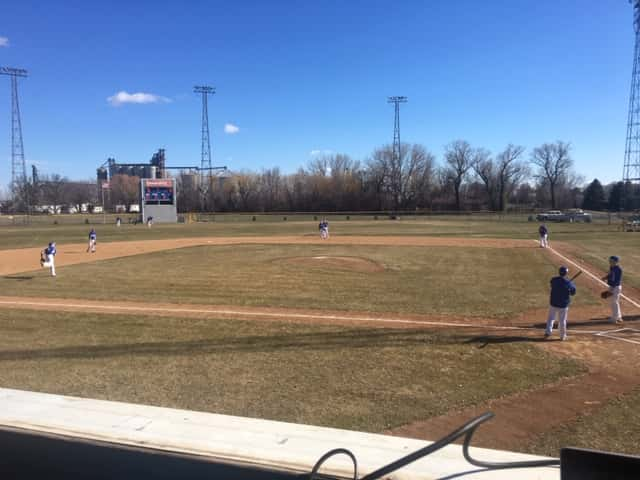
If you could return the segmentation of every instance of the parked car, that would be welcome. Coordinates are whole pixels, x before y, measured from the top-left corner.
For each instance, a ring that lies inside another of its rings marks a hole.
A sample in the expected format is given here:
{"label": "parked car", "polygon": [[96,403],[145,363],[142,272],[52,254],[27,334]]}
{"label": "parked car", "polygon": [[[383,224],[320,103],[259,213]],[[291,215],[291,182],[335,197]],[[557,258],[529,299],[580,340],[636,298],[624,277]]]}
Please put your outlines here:
{"label": "parked car", "polygon": [[581,209],[569,209],[565,214],[570,222],[584,222],[589,223],[592,221],[592,217],[590,213],[585,212]]}
{"label": "parked car", "polygon": [[567,217],[559,210],[549,210],[551,211],[544,212],[536,215],[536,220],[541,221],[566,221]]}

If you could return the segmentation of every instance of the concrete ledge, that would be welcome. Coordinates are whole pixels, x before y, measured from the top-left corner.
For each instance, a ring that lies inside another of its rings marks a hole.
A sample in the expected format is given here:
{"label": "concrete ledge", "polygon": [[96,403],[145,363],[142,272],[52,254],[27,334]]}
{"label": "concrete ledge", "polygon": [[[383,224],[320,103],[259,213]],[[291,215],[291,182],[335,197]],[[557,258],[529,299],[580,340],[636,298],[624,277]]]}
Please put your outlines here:
{"label": "concrete ledge", "polygon": [[[319,427],[149,406],[5,389],[0,389],[0,427],[56,435],[78,439],[201,456],[213,461],[299,473],[309,473],[316,461],[329,450],[340,447],[350,449],[358,459],[360,477],[405,455],[425,446],[426,442],[410,439]],[[558,480],[560,476],[559,468],[545,468],[496,471],[481,471],[465,462],[460,446],[454,445],[445,448],[396,472],[389,478],[400,479],[441,479],[448,478],[483,479]],[[497,462],[539,460],[544,458],[508,452],[474,448],[471,454],[480,460]],[[352,477],[352,468],[349,459],[338,456],[328,462],[322,471],[335,476]]]}

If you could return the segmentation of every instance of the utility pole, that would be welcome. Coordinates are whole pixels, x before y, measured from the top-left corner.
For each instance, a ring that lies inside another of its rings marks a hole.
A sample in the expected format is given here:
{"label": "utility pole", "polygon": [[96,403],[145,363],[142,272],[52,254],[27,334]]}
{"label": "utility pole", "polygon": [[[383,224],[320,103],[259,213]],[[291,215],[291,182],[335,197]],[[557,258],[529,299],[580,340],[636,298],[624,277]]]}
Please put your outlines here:
{"label": "utility pole", "polygon": [[201,128],[202,132],[201,151],[200,184],[200,190],[202,197],[203,208],[208,191],[211,185],[211,174],[212,170],[211,159],[211,152],[210,137],[208,117],[208,96],[215,94],[215,87],[203,85],[194,87],[194,92],[202,95],[202,123]]}
{"label": "utility pole", "polygon": [[400,126],[400,103],[406,103],[408,99],[404,96],[393,96],[388,98],[388,103],[393,103],[395,108],[394,129],[392,160],[392,177],[391,181],[393,185],[392,190],[394,193],[394,208],[397,209],[400,201],[399,195],[401,179],[401,149]]}
{"label": "utility pole", "polygon": [[11,189],[14,200],[20,196],[20,186],[25,197],[24,200],[29,210],[29,204],[25,161],[23,143],[21,120],[18,92],[18,77],[27,77],[28,73],[27,70],[8,67],[0,67],[0,75],[5,75],[10,76],[11,80],[12,116],[11,144],[12,174]]}

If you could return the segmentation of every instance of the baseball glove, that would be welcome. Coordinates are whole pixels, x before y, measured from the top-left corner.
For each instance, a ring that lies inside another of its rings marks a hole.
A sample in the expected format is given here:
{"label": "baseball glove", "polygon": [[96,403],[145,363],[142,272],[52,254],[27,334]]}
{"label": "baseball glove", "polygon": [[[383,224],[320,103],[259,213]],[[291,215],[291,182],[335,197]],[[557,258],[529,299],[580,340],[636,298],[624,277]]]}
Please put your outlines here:
{"label": "baseball glove", "polygon": [[602,299],[607,299],[612,296],[612,293],[608,290],[604,290],[606,291],[602,291],[600,296],[601,296]]}
{"label": "baseball glove", "polygon": [[41,250],[40,255],[40,260],[41,267],[46,261],[46,256],[43,250],[42,252]]}

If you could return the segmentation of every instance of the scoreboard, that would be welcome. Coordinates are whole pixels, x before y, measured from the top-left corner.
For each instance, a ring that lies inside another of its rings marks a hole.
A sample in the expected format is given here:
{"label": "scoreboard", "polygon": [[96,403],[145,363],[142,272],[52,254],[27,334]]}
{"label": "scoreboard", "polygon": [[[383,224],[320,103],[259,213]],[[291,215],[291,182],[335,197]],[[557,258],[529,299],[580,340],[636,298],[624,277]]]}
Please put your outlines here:
{"label": "scoreboard", "polygon": [[143,202],[147,205],[174,205],[174,183],[173,179],[145,179],[143,187]]}
{"label": "scoreboard", "polygon": [[150,216],[154,222],[177,222],[176,180],[172,178],[168,179],[143,179],[141,181],[141,190],[142,220],[146,221]]}

